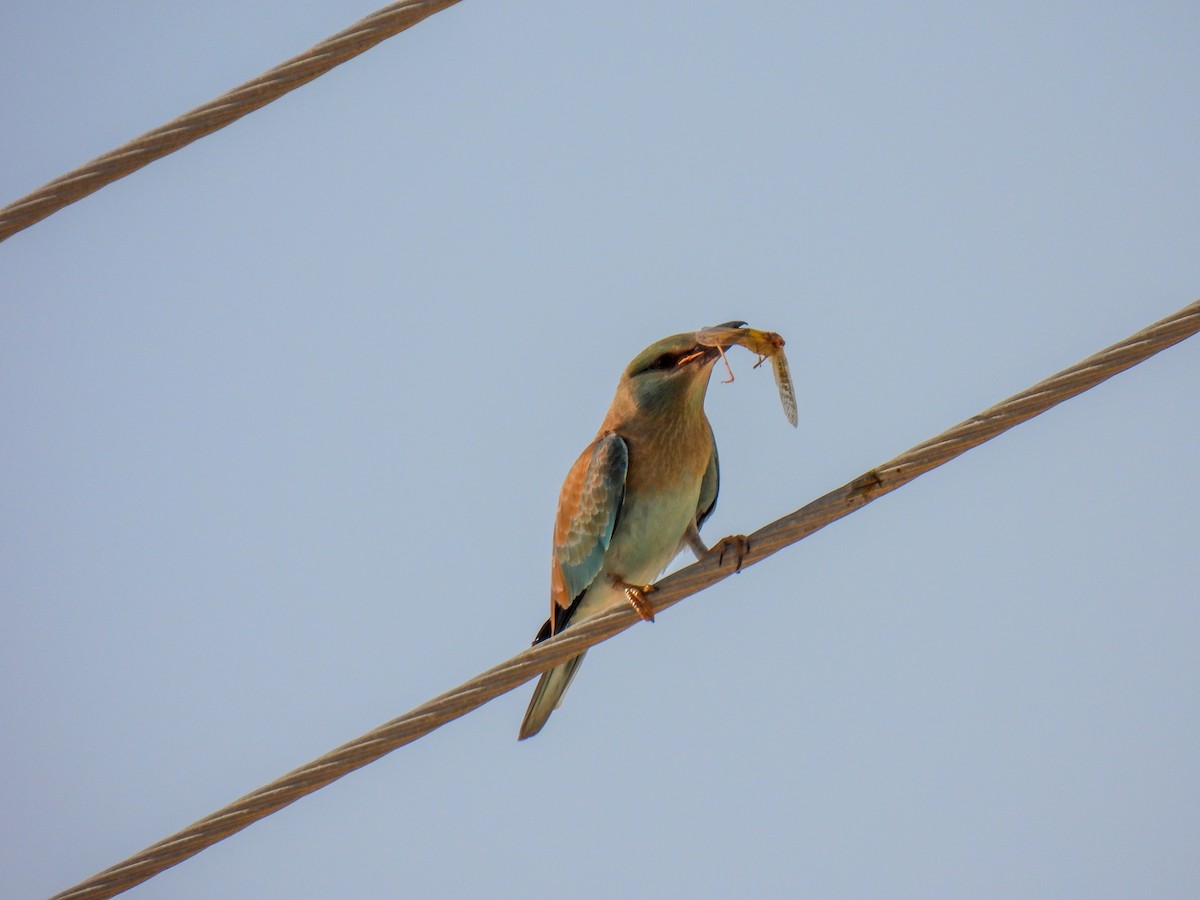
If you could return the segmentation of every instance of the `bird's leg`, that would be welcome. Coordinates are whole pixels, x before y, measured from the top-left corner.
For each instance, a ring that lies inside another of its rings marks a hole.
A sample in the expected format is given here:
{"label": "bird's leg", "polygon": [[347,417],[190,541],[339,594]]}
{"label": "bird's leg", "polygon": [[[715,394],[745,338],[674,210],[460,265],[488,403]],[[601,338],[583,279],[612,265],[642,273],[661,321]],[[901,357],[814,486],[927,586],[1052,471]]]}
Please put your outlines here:
{"label": "bird's leg", "polygon": [[610,576],[610,580],[613,585],[623,591],[627,600],[632,608],[643,621],[654,622],[654,612],[646,596],[654,590],[654,585],[637,586],[625,582],[618,578]]}
{"label": "bird's leg", "polygon": [[685,542],[698,560],[708,553],[709,549],[702,540],[695,522],[690,522],[684,537]]}
{"label": "bird's leg", "polygon": [[735,573],[740,572],[744,558],[749,552],[751,547],[749,538],[745,535],[731,535],[721,539],[711,550],[712,553],[718,553],[718,565],[723,565],[727,553],[735,560]]}

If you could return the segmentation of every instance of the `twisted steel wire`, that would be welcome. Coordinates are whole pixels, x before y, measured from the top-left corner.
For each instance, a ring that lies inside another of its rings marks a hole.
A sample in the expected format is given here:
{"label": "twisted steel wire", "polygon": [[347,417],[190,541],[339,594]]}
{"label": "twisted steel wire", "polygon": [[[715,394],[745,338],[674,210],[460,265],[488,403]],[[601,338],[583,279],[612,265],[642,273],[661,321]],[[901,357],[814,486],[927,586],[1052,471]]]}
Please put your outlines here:
{"label": "twisted steel wire", "polygon": [[[623,606],[583,622],[485,672],[249,794],[128,859],[57,895],[56,899],[109,897],[132,887],[310,793],[461,716],[640,621],[630,608]],[[748,550],[741,559],[741,569],[758,562],[951,459],[1200,331],[1200,300],[1153,325],[953,427],[750,535]],[[733,556],[722,562],[718,553],[713,553],[660,581],[648,598],[657,613],[735,572]]]}
{"label": "twisted steel wire", "polygon": [[460,0],[403,0],[387,6],[255,78],[93,160],[0,209],[0,242],[110,183],[233,122],[424,19]]}

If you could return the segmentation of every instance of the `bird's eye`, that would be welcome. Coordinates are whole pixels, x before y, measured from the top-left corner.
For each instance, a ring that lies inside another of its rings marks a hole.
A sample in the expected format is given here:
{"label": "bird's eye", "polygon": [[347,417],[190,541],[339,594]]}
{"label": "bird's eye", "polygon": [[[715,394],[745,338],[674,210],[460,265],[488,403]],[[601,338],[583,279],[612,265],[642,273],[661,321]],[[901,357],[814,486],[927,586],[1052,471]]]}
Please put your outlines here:
{"label": "bird's eye", "polygon": [[650,368],[662,370],[674,368],[677,364],[680,358],[675,354],[671,353],[664,353],[655,359],[651,364]]}

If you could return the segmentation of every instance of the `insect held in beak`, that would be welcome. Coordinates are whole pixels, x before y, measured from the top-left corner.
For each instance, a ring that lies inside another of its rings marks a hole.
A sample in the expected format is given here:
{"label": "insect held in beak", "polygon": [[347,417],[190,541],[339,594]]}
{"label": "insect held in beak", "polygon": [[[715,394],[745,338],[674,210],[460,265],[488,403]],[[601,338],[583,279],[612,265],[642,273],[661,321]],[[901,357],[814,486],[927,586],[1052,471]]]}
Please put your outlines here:
{"label": "insect held in beak", "polygon": [[777,333],[745,327],[736,327],[731,324],[704,329],[696,333],[697,344],[714,347],[720,352],[730,376],[726,383],[733,380],[733,373],[724,354],[724,348],[734,344],[742,346],[759,356],[754,368],[758,367],[769,357],[772,362],[772,370],[786,418],[793,427],[797,427],[798,411],[794,388],[784,350],[784,339]]}

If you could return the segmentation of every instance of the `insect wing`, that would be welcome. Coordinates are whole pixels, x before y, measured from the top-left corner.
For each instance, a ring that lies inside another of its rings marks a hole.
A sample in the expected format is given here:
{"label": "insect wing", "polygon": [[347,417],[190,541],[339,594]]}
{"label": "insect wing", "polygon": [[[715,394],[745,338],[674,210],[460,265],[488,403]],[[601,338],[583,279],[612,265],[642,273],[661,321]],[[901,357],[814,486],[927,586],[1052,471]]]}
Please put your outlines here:
{"label": "insect wing", "polygon": [[781,402],[787,419],[792,426],[796,427],[798,423],[798,409],[793,385],[786,357],[782,349],[778,349],[771,357],[773,374],[778,388]]}

